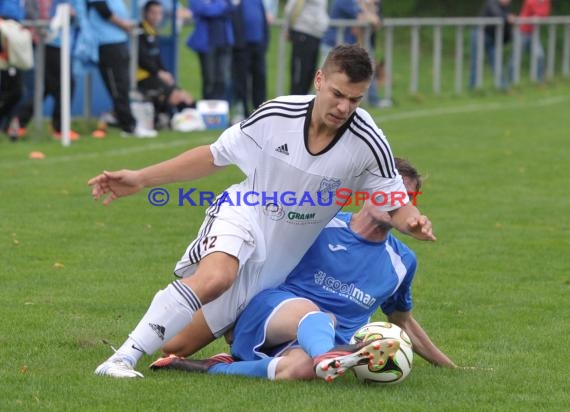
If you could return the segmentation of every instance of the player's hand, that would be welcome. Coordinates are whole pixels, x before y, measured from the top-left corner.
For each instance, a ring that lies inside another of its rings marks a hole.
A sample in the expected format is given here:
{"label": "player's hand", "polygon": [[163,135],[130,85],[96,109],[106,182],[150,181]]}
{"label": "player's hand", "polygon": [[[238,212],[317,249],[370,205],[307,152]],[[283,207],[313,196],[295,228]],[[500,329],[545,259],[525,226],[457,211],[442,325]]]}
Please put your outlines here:
{"label": "player's hand", "polygon": [[419,215],[421,216],[409,218],[407,222],[410,235],[419,240],[434,241],[437,239],[432,232],[432,226],[431,222],[428,217],[424,215]]}
{"label": "player's hand", "polygon": [[88,185],[92,187],[92,195],[95,200],[99,200],[107,194],[110,194],[104,198],[103,203],[105,206],[107,205],[117,198],[134,194],[141,190],[145,186],[140,181],[138,172],[129,170],[120,170],[122,171],[110,172],[106,171],[88,181]]}

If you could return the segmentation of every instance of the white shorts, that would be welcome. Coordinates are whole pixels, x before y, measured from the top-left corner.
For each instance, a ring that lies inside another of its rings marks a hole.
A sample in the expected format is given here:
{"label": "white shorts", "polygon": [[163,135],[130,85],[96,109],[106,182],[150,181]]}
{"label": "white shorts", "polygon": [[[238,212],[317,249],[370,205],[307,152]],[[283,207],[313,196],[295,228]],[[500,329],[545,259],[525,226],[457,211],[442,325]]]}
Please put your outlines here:
{"label": "white shorts", "polygon": [[258,280],[259,275],[262,264],[258,264],[250,260],[238,274],[238,277],[232,286],[218,298],[202,307],[205,320],[208,326],[215,337],[219,337],[232,327],[238,317],[253,297],[261,291],[261,284]]}
{"label": "white shorts", "polygon": [[265,260],[265,246],[263,237],[256,224],[252,224],[249,206],[232,206],[225,203],[220,206],[215,205],[206,210],[206,217],[195,240],[190,243],[181,259],[176,265],[174,274],[182,278],[190,276],[195,273],[198,264],[201,259],[213,252],[223,252],[236,257],[239,262],[238,276],[232,287],[215,300],[203,306],[203,310],[206,322],[215,336],[220,336],[231,327],[239,314],[251,299],[259,290],[259,274]]}

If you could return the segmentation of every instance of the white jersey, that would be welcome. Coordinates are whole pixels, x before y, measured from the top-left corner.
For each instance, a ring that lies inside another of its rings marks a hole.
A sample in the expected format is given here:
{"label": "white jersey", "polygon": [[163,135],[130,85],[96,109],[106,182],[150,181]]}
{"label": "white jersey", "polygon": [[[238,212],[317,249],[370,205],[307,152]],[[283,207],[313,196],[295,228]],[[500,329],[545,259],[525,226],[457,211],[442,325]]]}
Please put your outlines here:
{"label": "white jersey", "polygon": [[[313,155],[307,148],[308,135],[314,96],[288,96],[271,100],[263,105],[246,120],[226,130],[211,147],[215,165],[220,166],[235,164],[245,173],[246,179],[226,190],[233,205],[226,203],[210,208],[209,215],[231,221],[252,235],[256,247],[248,263],[240,267],[239,282],[243,282],[238,297],[240,309],[259,291],[282,283],[316,238],[321,230],[341,208],[334,197],[336,189],[373,192],[407,192],[396,169],[391,150],[383,134],[366,111],[359,108],[340,130],[328,147]],[[249,199],[250,206],[244,203],[244,193],[255,192]],[[388,205],[382,209],[387,211],[398,207]]]}

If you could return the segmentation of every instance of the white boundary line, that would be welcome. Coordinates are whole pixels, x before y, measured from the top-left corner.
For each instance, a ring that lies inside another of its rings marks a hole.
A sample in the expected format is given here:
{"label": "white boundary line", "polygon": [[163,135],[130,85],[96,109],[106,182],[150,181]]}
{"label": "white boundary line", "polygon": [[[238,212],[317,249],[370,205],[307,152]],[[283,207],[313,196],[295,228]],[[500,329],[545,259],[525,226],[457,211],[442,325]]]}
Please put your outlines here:
{"label": "white boundary line", "polygon": [[[427,117],[444,116],[456,114],[470,113],[491,111],[550,106],[566,102],[570,97],[568,96],[554,96],[527,102],[494,102],[471,104],[460,106],[418,110],[376,116],[375,121],[380,125],[387,122]],[[108,151],[93,153],[80,153],[68,155],[49,157],[41,161],[35,162],[34,165],[49,164],[84,160],[89,159],[115,157],[156,150],[186,146],[190,146],[196,144],[204,144],[213,142],[221,132],[221,130],[213,136],[205,136],[198,138],[192,138],[186,137],[166,142],[158,142],[147,145],[127,148],[113,149]],[[31,164],[29,159],[23,159],[0,163],[0,168],[20,167],[24,165],[28,166]]]}
{"label": "white boundary line", "polygon": [[379,124],[386,122],[426,117],[447,115],[468,113],[503,110],[509,110],[517,108],[534,107],[540,107],[558,104],[568,100],[568,96],[554,96],[549,98],[540,99],[530,102],[517,102],[513,103],[497,102],[470,104],[463,106],[448,107],[431,109],[418,110],[377,116],[373,119]]}
{"label": "white boundary line", "polygon": [[[50,164],[99,158],[103,158],[128,155],[136,153],[186,146],[189,148],[197,143],[200,144],[213,143],[219,134],[216,134],[215,136],[195,138],[190,139],[186,137],[174,140],[170,140],[166,142],[157,142],[142,146],[114,149],[102,152],[90,153],[78,153],[71,155],[48,157],[40,161],[35,161],[33,165]],[[0,167],[7,167],[20,166],[24,164],[28,166],[31,164],[29,159],[22,159],[9,162],[4,162],[0,163]]]}

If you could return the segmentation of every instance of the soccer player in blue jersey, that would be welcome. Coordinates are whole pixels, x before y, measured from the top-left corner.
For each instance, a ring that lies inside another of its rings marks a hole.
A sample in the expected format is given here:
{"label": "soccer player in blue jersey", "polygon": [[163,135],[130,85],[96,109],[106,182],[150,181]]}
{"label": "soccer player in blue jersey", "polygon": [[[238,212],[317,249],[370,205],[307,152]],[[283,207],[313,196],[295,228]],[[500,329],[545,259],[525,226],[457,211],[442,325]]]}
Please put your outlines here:
{"label": "soccer player in blue jersey", "polygon": [[[416,256],[410,249],[390,233],[390,218],[387,213],[378,211],[369,201],[357,214],[341,212],[328,224],[294,270],[282,285],[260,292],[249,304],[236,322],[231,350],[233,356],[239,362],[232,362],[230,357],[218,356],[205,360],[194,360],[171,356],[157,360],[151,367],[155,369],[176,369],[214,373],[266,377],[270,379],[308,379],[317,376],[329,381],[343,374],[348,369],[362,362],[366,363],[369,349],[356,345],[347,345],[355,331],[369,320],[378,307],[388,316],[388,320],[402,327],[412,339],[414,351],[434,365],[455,367],[454,363],[434,344],[412,315],[411,286],[416,269]],[[396,165],[409,192],[419,192],[422,178],[409,162],[396,158]],[[183,334],[163,348],[184,355],[193,350],[183,344],[192,338]]]}

